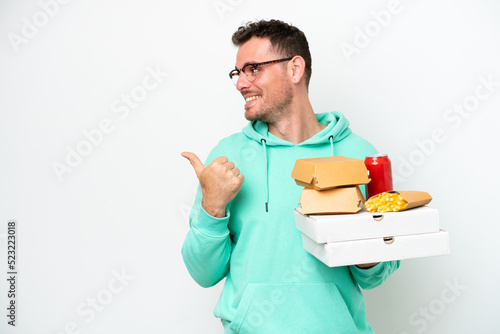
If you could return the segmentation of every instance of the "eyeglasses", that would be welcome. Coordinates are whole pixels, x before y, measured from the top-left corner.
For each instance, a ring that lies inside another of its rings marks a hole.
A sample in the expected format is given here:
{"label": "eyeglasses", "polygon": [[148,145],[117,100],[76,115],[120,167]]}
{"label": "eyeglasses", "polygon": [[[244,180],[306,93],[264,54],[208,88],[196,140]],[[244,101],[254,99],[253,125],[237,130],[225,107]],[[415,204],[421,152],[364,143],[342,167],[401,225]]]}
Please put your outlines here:
{"label": "eyeglasses", "polygon": [[289,57],[291,58],[287,58],[269,61],[259,63],[251,64],[247,64],[240,69],[235,68],[229,73],[229,77],[230,77],[235,85],[236,85],[241,73],[243,73],[249,82],[253,82],[256,78],[260,70],[259,67],[263,65],[282,62],[291,60],[294,57]]}

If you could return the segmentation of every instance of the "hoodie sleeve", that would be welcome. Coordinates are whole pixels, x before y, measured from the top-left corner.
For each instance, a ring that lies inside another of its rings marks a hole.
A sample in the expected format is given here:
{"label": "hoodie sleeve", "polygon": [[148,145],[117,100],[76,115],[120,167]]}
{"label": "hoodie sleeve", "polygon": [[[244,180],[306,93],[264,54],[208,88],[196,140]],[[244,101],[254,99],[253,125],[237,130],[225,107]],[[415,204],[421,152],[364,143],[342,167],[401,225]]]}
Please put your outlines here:
{"label": "hoodie sleeve", "polygon": [[370,268],[364,269],[358,267],[354,265],[348,266],[355,280],[359,285],[362,289],[368,290],[377,287],[387,280],[392,273],[399,268],[400,264],[399,260],[396,261],[382,262]]}
{"label": "hoodie sleeve", "polygon": [[[229,268],[229,260],[231,255],[232,243],[228,226],[230,214],[227,208],[225,218],[217,218],[210,215],[201,207],[202,195],[201,187],[199,185],[193,207],[191,211],[189,221],[190,229],[184,241],[181,251],[183,259],[188,271],[194,280],[202,287],[210,287],[216,284],[220,281],[227,275]],[[213,150],[205,164],[206,165],[217,155]]]}

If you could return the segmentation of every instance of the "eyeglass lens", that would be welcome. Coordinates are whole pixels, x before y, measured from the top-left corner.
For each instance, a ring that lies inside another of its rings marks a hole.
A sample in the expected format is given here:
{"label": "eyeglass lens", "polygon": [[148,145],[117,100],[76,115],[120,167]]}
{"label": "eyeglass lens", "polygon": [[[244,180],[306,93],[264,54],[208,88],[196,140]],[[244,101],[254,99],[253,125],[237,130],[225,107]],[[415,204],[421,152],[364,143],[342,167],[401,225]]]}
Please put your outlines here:
{"label": "eyeglass lens", "polygon": [[[241,71],[245,76],[247,80],[251,82],[255,80],[256,76],[256,73],[254,65],[250,64],[246,64],[241,70]],[[236,71],[234,71],[231,76],[231,78],[234,84],[236,84],[239,78],[241,73],[239,73]]]}

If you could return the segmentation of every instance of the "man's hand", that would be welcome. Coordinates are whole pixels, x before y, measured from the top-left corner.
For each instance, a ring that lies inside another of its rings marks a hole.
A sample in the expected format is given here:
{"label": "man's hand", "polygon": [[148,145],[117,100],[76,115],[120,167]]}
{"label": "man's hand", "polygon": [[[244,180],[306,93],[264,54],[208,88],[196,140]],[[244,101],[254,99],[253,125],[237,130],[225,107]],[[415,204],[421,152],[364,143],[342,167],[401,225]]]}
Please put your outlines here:
{"label": "man's hand", "polygon": [[363,264],[357,264],[356,266],[363,269],[367,269],[372,267],[378,264],[379,262],[375,263],[371,263]]}
{"label": "man's hand", "polygon": [[181,155],[190,161],[199,180],[203,195],[202,206],[208,214],[218,218],[225,217],[226,206],[234,198],[241,188],[244,180],[244,176],[240,172],[233,162],[229,161],[226,157],[218,157],[213,160],[211,164],[205,167],[198,157],[193,153],[184,151]]}

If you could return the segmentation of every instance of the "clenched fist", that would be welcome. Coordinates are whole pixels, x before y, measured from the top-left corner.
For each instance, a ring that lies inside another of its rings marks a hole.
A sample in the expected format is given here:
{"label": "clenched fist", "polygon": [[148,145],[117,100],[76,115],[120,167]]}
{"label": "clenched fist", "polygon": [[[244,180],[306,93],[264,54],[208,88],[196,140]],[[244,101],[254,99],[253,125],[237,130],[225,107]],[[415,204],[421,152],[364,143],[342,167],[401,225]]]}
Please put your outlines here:
{"label": "clenched fist", "polygon": [[203,195],[202,206],[207,213],[215,217],[221,218],[225,216],[226,206],[237,194],[241,188],[244,180],[244,176],[240,172],[233,162],[229,161],[226,157],[218,157],[213,160],[212,163],[205,167],[198,157],[193,153],[184,151],[181,155],[189,160],[193,167],[200,184]]}

